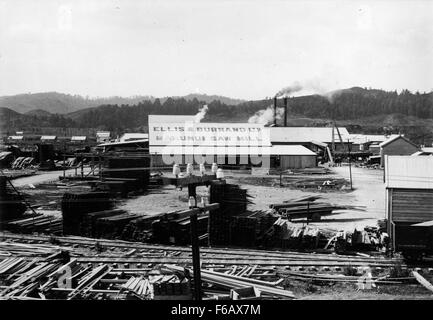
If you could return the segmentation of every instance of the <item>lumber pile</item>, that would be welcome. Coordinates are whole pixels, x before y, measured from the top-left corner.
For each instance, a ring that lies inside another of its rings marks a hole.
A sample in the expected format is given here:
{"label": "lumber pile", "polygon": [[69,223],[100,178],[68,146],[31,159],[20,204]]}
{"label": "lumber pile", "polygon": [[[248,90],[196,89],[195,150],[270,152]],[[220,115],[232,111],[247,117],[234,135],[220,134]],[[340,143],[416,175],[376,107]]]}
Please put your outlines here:
{"label": "lumber pile", "polygon": [[290,223],[287,219],[280,218],[274,222],[273,239],[274,246],[286,249],[296,249],[300,250],[305,249],[312,249],[325,248],[330,238],[336,236],[338,232],[333,230],[330,230],[309,225],[298,225]]}
{"label": "lumber pile", "polygon": [[182,278],[175,274],[165,275],[156,276],[148,280],[153,284],[153,298],[156,300],[188,300],[192,299],[191,287],[189,279],[184,277]]}
{"label": "lumber pile", "polygon": [[[163,215],[159,219],[152,222],[152,236],[153,240],[159,243],[168,244],[186,245],[191,243],[190,224],[190,215],[194,212],[199,212],[199,209],[191,209],[187,210],[174,212]],[[209,216],[206,214],[198,216],[197,220],[198,224],[197,226],[198,230],[199,238],[207,234]]]}
{"label": "lumber pile", "polygon": [[231,239],[230,234],[230,225],[232,221],[232,217],[241,214],[247,210],[247,205],[252,202],[248,199],[250,197],[245,189],[241,189],[238,185],[225,183],[225,181],[212,181],[210,188],[210,196],[209,203],[219,203],[221,207],[217,210],[211,211],[209,215],[209,241],[210,245],[225,245],[230,244]]}
{"label": "lumber pile", "polygon": [[321,217],[324,216],[332,215],[334,210],[342,208],[328,203],[322,202],[315,202],[319,197],[309,197],[305,198],[295,199],[291,201],[286,201],[282,203],[271,204],[269,208],[273,209],[282,216],[290,220],[295,219],[305,218],[308,220],[316,221],[320,221]]}
{"label": "lumber pile", "polygon": [[131,221],[140,217],[141,216],[137,214],[122,213],[103,217],[97,217],[95,225],[95,234],[96,238],[118,239],[122,237],[123,231],[127,224]]}
{"label": "lumber pile", "polygon": [[[15,193],[11,187],[8,181],[8,177],[4,176],[5,175],[0,175],[0,222],[6,221],[19,218],[22,216],[26,209],[26,207],[24,203],[21,195]],[[1,229],[1,223],[0,226]]]}
{"label": "lumber pile", "polygon": [[36,232],[39,233],[58,234],[62,234],[63,228],[62,220],[53,216],[49,216],[40,214],[40,215],[29,214],[20,219],[9,222],[6,225],[6,229],[13,232],[22,233],[32,233]]}
{"label": "lumber pile", "polygon": [[150,166],[150,158],[147,156],[132,156],[119,155],[115,156],[105,157],[106,167],[103,171],[102,176],[106,178],[136,179],[137,181],[133,184],[137,189],[142,190],[146,190],[149,183],[150,171],[148,170]]}
{"label": "lumber pile", "polygon": [[248,211],[233,217],[230,225],[231,245],[247,247],[258,246],[262,245],[264,237],[268,231],[279,217],[277,215],[269,211],[254,211],[252,212]]}
{"label": "lumber pile", "polygon": [[122,233],[122,239],[129,241],[133,241],[146,242],[152,240],[152,223],[155,221],[160,219],[161,215],[156,215],[154,216],[143,216],[136,219],[130,221],[125,227]]}
{"label": "lumber pile", "polygon": [[[253,287],[258,289],[263,296],[273,297],[279,299],[294,299],[294,296],[292,292],[288,290],[284,290],[283,288],[278,286],[279,282],[275,283],[268,282],[266,281],[253,279],[242,276],[229,275],[229,274],[207,270],[201,269],[201,277],[204,282],[226,288],[230,290],[232,289]],[[165,265],[166,268],[170,270],[179,272],[184,270],[183,268],[173,265]],[[187,269],[191,273],[192,273],[192,269]]]}
{"label": "lumber pile", "polygon": [[62,199],[61,206],[63,222],[63,230],[64,234],[81,235],[83,221],[88,213],[101,211],[111,209],[112,205],[112,201],[110,199],[110,194],[106,192],[78,192],[76,193],[65,193]]}

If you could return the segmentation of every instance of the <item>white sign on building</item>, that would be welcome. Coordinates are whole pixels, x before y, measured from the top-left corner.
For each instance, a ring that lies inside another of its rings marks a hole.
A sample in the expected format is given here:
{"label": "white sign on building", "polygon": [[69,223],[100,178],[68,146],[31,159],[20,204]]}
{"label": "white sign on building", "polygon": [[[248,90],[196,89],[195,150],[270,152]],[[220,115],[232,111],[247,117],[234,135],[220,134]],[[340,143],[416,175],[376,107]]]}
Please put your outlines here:
{"label": "white sign on building", "polygon": [[149,142],[150,146],[165,146],[169,145],[176,146],[264,146],[270,146],[269,134],[265,131],[263,125],[258,124],[236,123],[220,124],[222,123],[199,123],[189,122],[155,123],[149,122]]}

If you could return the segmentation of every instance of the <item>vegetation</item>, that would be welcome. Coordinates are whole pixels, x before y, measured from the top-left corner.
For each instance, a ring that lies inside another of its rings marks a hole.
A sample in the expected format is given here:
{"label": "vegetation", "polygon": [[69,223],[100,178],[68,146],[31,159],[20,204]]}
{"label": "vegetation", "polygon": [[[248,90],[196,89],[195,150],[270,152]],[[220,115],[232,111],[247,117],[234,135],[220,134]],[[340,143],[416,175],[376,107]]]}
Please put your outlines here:
{"label": "vegetation", "polygon": [[[288,98],[289,125],[315,125],[320,126],[329,125],[334,118],[341,125],[347,126],[351,132],[378,133],[405,133],[420,143],[424,143],[426,139],[431,141],[433,117],[433,93],[412,93],[404,89],[401,93],[355,87],[335,92],[327,97],[316,95]],[[146,131],[147,127],[149,114],[195,115],[203,104],[207,103],[209,108],[204,121],[219,121],[223,122],[246,121],[256,112],[273,105],[273,99],[243,102],[237,101],[238,104],[227,104],[215,97],[202,95],[207,101],[200,100],[195,97],[191,99],[180,98],[146,99],[133,104],[104,104],[62,115],[49,113],[42,110],[36,110],[21,114],[7,108],[0,108],[0,124],[2,131],[19,130],[25,130],[32,127],[90,128],[111,131],[116,134],[128,131]],[[283,106],[282,98],[278,100],[279,107]],[[41,109],[37,102],[34,109]],[[209,102],[210,97],[216,100]]]}

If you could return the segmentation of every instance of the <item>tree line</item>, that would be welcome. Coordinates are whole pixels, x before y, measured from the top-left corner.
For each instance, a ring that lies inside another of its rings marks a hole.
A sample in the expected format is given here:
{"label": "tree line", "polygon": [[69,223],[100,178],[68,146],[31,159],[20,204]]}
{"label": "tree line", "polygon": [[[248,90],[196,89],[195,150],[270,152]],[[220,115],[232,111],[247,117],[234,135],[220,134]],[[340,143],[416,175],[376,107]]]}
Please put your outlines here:
{"label": "tree line", "polygon": [[[352,120],[387,114],[398,114],[415,117],[422,119],[433,119],[433,93],[412,93],[406,89],[399,93],[395,91],[388,92],[380,90],[353,88],[336,93],[331,99],[318,95],[288,98],[288,107],[290,115],[295,115],[312,118],[343,120]],[[162,104],[158,98],[153,101],[146,100],[133,105],[102,105],[98,107],[79,111],[74,114],[64,115],[53,114],[49,115],[25,115],[9,118],[9,126],[25,128],[34,126],[45,127],[63,127],[92,128],[120,133],[128,130],[143,131],[148,127],[148,114],[179,115],[194,115],[206,103],[195,98],[191,100],[167,98]],[[250,101],[235,105],[228,105],[217,100],[207,104],[208,110],[204,121],[230,121],[234,119],[245,121],[259,110],[264,109],[272,105],[273,99],[266,99],[257,101]],[[283,106],[282,98],[278,102],[279,107]]]}

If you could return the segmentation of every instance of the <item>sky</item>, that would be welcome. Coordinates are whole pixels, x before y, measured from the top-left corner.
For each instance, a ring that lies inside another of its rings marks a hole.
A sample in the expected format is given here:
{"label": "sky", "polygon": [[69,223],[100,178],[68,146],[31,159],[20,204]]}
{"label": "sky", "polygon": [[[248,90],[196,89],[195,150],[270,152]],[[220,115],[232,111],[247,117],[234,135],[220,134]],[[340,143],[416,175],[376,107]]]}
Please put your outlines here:
{"label": "sky", "polygon": [[433,91],[433,1],[271,1],[235,1],[187,0],[181,1],[81,0],[0,0],[0,95],[54,91],[93,97],[151,95],[159,97],[185,95],[191,93],[215,94],[244,99],[260,99],[275,95],[280,89],[296,82],[305,88],[296,94],[319,93],[356,86],[390,90]]}

